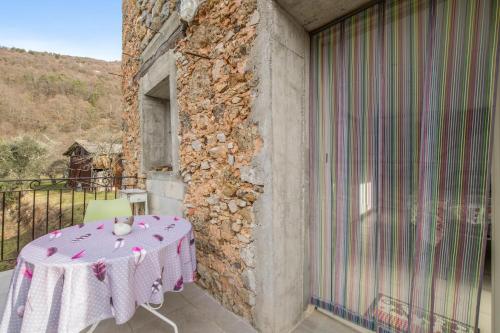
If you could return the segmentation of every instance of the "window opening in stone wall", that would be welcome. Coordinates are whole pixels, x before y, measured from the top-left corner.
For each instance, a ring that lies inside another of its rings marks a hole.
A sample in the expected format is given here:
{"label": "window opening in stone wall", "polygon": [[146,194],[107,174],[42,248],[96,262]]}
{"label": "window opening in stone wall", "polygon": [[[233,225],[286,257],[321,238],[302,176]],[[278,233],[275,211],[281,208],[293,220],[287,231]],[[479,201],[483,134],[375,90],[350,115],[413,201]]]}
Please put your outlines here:
{"label": "window opening in stone wall", "polygon": [[144,171],[172,171],[172,142],[171,123],[170,90],[169,78],[167,77],[150,90],[144,94],[142,101],[143,133],[143,163]]}

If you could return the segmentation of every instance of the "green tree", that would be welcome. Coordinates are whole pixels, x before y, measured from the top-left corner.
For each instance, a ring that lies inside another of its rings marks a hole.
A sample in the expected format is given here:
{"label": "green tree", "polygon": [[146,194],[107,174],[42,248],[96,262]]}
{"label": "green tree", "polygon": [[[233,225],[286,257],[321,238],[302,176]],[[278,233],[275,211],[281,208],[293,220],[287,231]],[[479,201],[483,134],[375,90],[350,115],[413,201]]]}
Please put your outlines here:
{"label": "green tree", "polygon": [[33,139],[29,137],[25,136],[5,141],[0,141],[0,174],[1,178],[14,178],[19,179],[29,177],[38,177],[43,169],[45,157],[47,153],[46,149]]}
{"label": "green tree", "polygon": [[51,163],[45,168],[44,173],[45,174],[51,178],[51,179],[61,177],[65,177],[67,172],[69,169],[69,164],[67,159],[59,159],[55,160]]}

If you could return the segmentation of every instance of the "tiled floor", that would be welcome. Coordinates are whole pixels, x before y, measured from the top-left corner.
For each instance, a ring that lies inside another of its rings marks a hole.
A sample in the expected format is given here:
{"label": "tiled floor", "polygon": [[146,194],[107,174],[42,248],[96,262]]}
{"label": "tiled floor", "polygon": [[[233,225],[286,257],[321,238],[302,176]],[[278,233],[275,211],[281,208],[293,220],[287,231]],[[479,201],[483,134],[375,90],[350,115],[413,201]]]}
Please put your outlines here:
{"label": "tiled floor", "polygon": [[[218,302],[208,295],[199,287],[194,284],[186,284],[185,289],[180,293],[168,293],[165,304],[159,311],[178,324],[180,333],[252,333],[256,332],[250,325],[221,306]],[[123,325],[116,325],[113,319],[109,319],[100,323],[95,332],[100,333],[126,333],[130,332],[145,333],[174,333],[172,327],[160,320],[143,308],[139,308],[133,318],[127,323]],[[329,317],[314,310],[292,333],[354,333],[358,332]],[[0,272],[0,315],[3,310],[10,280],[10,272]]]}
{"label": "tiled floor", "polygon": [[[250,325],[232,313],[221,306],[217,301],[207,294],[199,287],[194,284],[186,284],[185,289],[179,293],[168,293],[165,298],[165,303],[159,312],[165,315],[176,323],[181,333],[231,333],[235,332],[248,333],[254,333],[255,331]],[[172,327],[165,323],[143,308],[139,308],[132,319],[127,323],[123,325],[116,325],[113,319],[109,319],[100,323],[95,331],[97,333],[126,333],[130,332],[151,333],[167,333],[174,332]],[[11,272],[0,272],[0,317],[3,312],[10,280]]]}
{"label": "tiled floor", "polygon": [[[253,328],[217,303],[213,298],[209,296],[200,288],[193,284],[188,284],[183,292],[168,294],[166,303],[159,311],[177,323],[180,332],[185,333],[249,333],[256,332]],[[124,325],[116,325],[113,320],[106,320],[99,325],[95,333],[124,333],[128,332],[167,333],[173,332],[172,328],[144,309],[140,308],[130,322]],[[313,311],[292,333],[356,333],[365,331],[354,329],[319,312]]]}
{"label": "tiled floor", "polygon": [[8,290],[9,288],[12,272],[11,270],[9,271],[0,272],[0,320],[5,306]]}
{"label": "tiled floor", "polygon": [[[256,332],[250,325],[220,305],[217,301],[207,294],[199,287],[194,284],[186,284],[185,289],[180,293],[168,293],[165,304],[159,311],[178,324],[180,333],[252,333]],[[100,323],[95,332],[100,333],[126,333],[130,332],[145,333],[174,333],[172,327],[160,320],[143,308],[139,308],[133,318],[127,323],[123,325],[116,325],[113,319],[109,319]],[[358,332],[318,312],[314,312],[306,319],[292,333],[333,333],[349,333]],[[0,315],[3,311],[10,281],[11,272],[0,272]]]}
{"label": "tiled floor", "polygon": [[[165,298],[165,303],[159,311],[177,324],[180,332],[185,333],[226,333],[233,332],[250,333],[255,331],[250,325],[232,313],[221,306],[217,301],[207,294],[199,287],[194,284],[187,284],[183,292],[179,293],[168,293]],[[127,323],[123,325],[116,325],[113,319],[106,320],[99,324],[95,332],[98,333],[125,333],[130,332],[167,333],[174,332],[172,327],[165,323],[143,308],[139,308],[133,318]]]}
{"label": "tiled floor", "polygon": [[374,333],[362,328],[355,328],[352,324],[344,322],[340,320],[335,320],[328,316],[318,311],[313,311],[307,318],[303,320],[300,324],[292,333]]}
{"label": "tiled floor", "polygon": [[[217,301],[207,294],[199,287],[194,284],[187,284],[183,292],[179,293],[168,293],[165,304],[159,311],[178,324],[180,333],[251,333],[256,332],[250,325],[221,306]],[[139,308],[133,318],[127,323],[123,325],[116,325],[112,319],[101,322],[95,332],[100,333],[126,333],[130,332],[151,333],[173,333],[173,329],[168,325],[144,309]],[[292,333],[347,333],[370,332],[339,320],[335,320],[328,316],[317,311],[313,311]],[[479,325],[482,333],[490,333],[491,311],[491,285],[488,281],[488,276],[485,276],[485,281],[482,298]],[[0,315],[5,305],[5,300],[10,280],[10,272],[0,272]]]}

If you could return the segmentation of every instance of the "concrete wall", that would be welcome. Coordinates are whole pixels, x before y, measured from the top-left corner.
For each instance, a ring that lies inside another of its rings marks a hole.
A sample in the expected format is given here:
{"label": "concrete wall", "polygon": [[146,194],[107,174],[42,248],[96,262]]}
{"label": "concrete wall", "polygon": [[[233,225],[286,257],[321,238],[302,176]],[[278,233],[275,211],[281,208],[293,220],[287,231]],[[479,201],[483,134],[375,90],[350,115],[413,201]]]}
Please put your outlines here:
{"label": "concrete wall", "polygon": [[[500,93],[497,92],[496,111],[494,127],[493,159],[492,170],[492,307],[491,314],[500,313]],[[500,316],[492,315],[492,332],[500,332]]]}
{"label": "concrete wall", "polygon": [[[167,98],[169,101],[170,124],[166,126],[165,130],[169,132],[170,138],[168,147],[162,148],[169,151],[170,160],[174,172],[179,172],[179,142],[178,131],[179,123],[177,97],[176,72],[176,63],[177,55],[171,50],[158,58],[139,81],[139,111],[141,122],[141,129],[142,147],[152,142],[160,143],[160,140],[153,138],[157,131],[148,131],[145,121],[147,120],[146,113],[152,109],[160,106],[155,102],[155,98],[147,96],[150,92],[155,91],[158,86],[168,86],[168,93],[161,97],[164,103]],[[149,171],[145,164],[144,155],[141,165],[143,174]],[[168,85],[163,84],[165,80],[168,80]],[[149,48],[144,51],[148,52]]]}
{"label": "concrete wall", "polygon": [[360,8],[361,7],[374,2],[373,0],[311,0],[307,1],[287,0],[275,0],[278,2],[307,30],[311,31],[331,22],[336,18],[340,17]]}
{"label": "concrete wall", "polygon": [[184,185],[177,175],[171,173],[161,172],[149,172],[146,182],[146,186],[148,193],[148,202],[150,211],[149,214],[168,215],[172,215],[183,216],[183,211]]}
{"label": "concrete wall", "polygon": [[149,170],[155,166],[166,165],[171,164],[172,160],[171,153],[171,136],[170,113],[170,104],[169,100],[151,97],[145,95],[141,97],[140,105],[142,124],[142,166],[144,170]]}
{"label": "concrete wall", "polygon": [[259,81],[258,92],[254,105],[253,118],[259,125],[259,129],[264,141],[264,148],[253,162],[253,169],[250,176],[265,184],[265,191],[256,206],[256,216],[258,227],[256,231],[256,264],[257,302],[255,307],[256,327],[263,332],[288,332],[299,322],[308,303],[308,254],[307,247],[308,214],[307,210],[308,196],[308,120],[307,105],[309,37],[303,28],[298,24],[273,0],[258,0],[258,9],[260,19],[257,37],[253,51],[253,60]]}
{"label": "concrete wall", "polygon": [[[177,56],[172,49],[158,58],[154,62],[144,74],[139,83],[139,110],[141,122],[142,154],[142,172],[147,174],[146,186],[148,193],[149,214],[176,215],[183,216],[183,202],[185,190],[184,184],[179,174],[179,141],[178,132],[179,124],[176,82],[176,62]],[[160,172],[150,171],[150,167],[159,162],[171,163],[173,171]],[[154,54],[148,45],[143,54]],[[165,27],[173,24],[170,20],[165,23]],[[169,37],[163,34],[164,38]]]}

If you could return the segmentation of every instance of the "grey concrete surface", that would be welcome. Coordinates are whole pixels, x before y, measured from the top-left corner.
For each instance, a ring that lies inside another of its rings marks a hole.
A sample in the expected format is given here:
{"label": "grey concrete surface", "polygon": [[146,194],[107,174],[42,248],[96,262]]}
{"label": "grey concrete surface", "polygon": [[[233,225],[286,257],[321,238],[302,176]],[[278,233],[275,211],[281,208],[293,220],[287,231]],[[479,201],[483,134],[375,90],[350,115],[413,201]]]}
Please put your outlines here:
{"label": "grey concrete surface", "polygon": [[184,195],[184,184],[179,176],[178,176],[172,172],[149,172],[146,183],[148,194],[148,202],[150,210],[149,214],[168,215],[177,215],[182,216],[183,212],[182,204]]}
{"label": "grey concrete surface", "polygon": [[[139,110],[141,121],[141,136],[142,140],[141,165],[142,172],[147,174],[148,203],[151,214],[174,215],[183,215],[182,203],[184,195],[184,184],[179,175],[179,141],[178,132],[179,124],[176,82],[176,64],[177,55],[171,50],[158,58],[151,66],[140,80],[139,105]],[[165,162],[164,164],[171,164],[173,170],[169,172],[151,172],[150,169],[155,158]],[[155,116],[158,112],[166,115],[165,111],[168,111],[168,117]],[[169,103],[166,107],[157,101]],[[174,24],[168,19],[165,25]],[[152,52],[149,46],[144,53]]]}
{"label": "grey concrete surface", "polygon": [[[147,173],[152,165],[150,160],[156,156],[160,156],[168,163],[172,165],[174,174],[179,171],[179,141],[178,132],[179,124],[177,98],[176,77],[176,62],[177,56],[172,49],[156,60],[139,81],[139,106],[141,137],[142,142],[141,161],[141,172]],[[164,138],[158,138],[158,133],[165,133]],[[168,117],[162,118],[161,114],[166,115],[168,112]],[[155,119],[163,119],[163,121],[155,121]],[[158,101],[156,97],[162,97]],[[165,108],[162,104],[168,104]],[[157,152],[159,148],[163,152]]]}
{"label": "grey concrete surface", "polygon": [[[223,307],[202,289],[195,284],[186,284],[184,290],[179,293],[167,293],[165,296],[165,302],[159,311],[177,324],[180,332],[185,333],[251,333],[256,332],[249,324],[234,314]],[[124,333],[131,332],[166,333],[173,332],[172,327],[165,323],[143,308],[139,308],[131,320],[123,325],[117,325],[112,318],[99,323],[95,333]],[[0,317],[3,312],[6,301],[6,295],[9,286],[11,273],[10,272],[0,272]]]}
{"label": "grey concrete surface", "polygon": [[[166,301],[159,311],[178,324],[181,333],[248,333],[257,332],[249,324],[223,307],[202,289],[194,284],[186,284],[184,290],[179,293],[166,293]],[[296,333],[367,333],[372,332],[338,318],[333,318],[318,311],[308,311],[305,317],[291,332]],[[139,308],[132,319],[124,325],[116,325],[112,318],[101,322],[95,332],[100,333],[115,333],[138,332],[164,333],[173,332],[172,328],[144,309]],[[491,319],[491,285],[487,285],[483,296],[484,300],[481,305],[480,322],[481,332],[493,332],[489,326]],[[6,303],[6,299],[12,271],[0,272],[0,317],[3,313]]]}
{"label": "grey concrete surface", "polygon": [[[256,333],[255,329],[246,322],[223,307],[202,289],[195,284],[186,284],[184,290],[179,293],[166,293],[165,302],[159,311],[175,322],[182,333]],[[95,333],[125,333],[129,332],[168,333],[173,333],[173,329],[168,325],[143,308],[139,308],[132,319],[124,325],[116,325],[113,319],[105,320],[98,325]],[[329,317],[315,311],[309,316],[295,329],[292,333],[319,333],[323,332],[350,333],[361,332],[352,329]],[[0,317],[6,304],[6,299],[12,271],[0,272]]]}
{"label": "grey concrete surface", "polygon": [[171,37],[181,24],[180,18],[179,14],[175,11],[173,11],[167,20],[162,26],[159,31],[148,44],[144,51],[142,53],[140,58],[142,63],[146,62],[153,57],[160,47],[163,44]]}
{"label": "grey concrete surface", "polygon": [[154,167],[169,165],[172,163],[172,143],[170,101],[165,99],[147,96],[142,96],[141,106],[142,120],[142,165],[145,170],[150,170]]}
{"label": "grey concrete surface", "polygon": [[495,316],[492,316],[492,279],[491,272],[485,270],[483,277],[483,283],[480,304],[478,327],[480,333],[490,333],[497,332],[492,329],[492,323]]}
{"label": "grey concrete surface", "polygon": [[311,0],[307,1],[297,0],[276,0],[282,7],[296,19],[298,23],[305,27],[306,30],[310,31],[318,28],[328,23],[337,18],[347,14],[372,1],[373,0]]}
{"label": "grey concrete surface", "polygon": [[10,285],[10,282],[13,270],[10,270],[6,271],[0,272],[0,320],[3,313],[4,308],[6,303],[8,290]]}
{"label": "grey concrete surface", "polygon": [[254,206],[257,225],[255,229],[256,269],[256,295],[255,318],[257,328],[263,332],[275,333],[288,332],[303,318],[304,311],[307,306],[308,265],[307,252],[307,197],[308,124],[307,107],[308,53],[309,37],[304,29],[273,0],[258,0],[259,20],[256,39],[251,55],[251,61],[259,78],[258,93],[253,104],[252,121],[259,124],[259,132],[263,139],[264,146],[251,165],[252,170],[244,171],[251,182],[264,184],[264,192]]}
{"label": "grey concrete surface", "polygon": [[[159,311],[177,324],[180,332],[185,333],[227,333],[232,332],[251,333],[256,331],[249,324],[221,306],[217,301],[203,291],[201,288],[194,284],[185,284],[185,290],[179,293],[167,293],[165,302]],[[109,319],[99,324],[95,332],[98,333],[122,333],[131,332],[166,333],[173,332],[173,328],[159,319],[143,308],[139,308],[132,319],[128,323],[121,325],[116,325],[113,319]]]}
{"label": "grey concrete surface", "polygon": [[345,323],[339,320],[334,319],[318,311],[313,311],[310,315],[303,320],[300,324],[292,333],[365,333],[372,332],[361,328],[356,328],[350,324]]}
{"label": "grey concrete surface", "polygon": [[[500,313],[500,222],[500,186],[497,184],[500,184],[500,118],[498,115],[500,111],[500,94],[496,93],[496,108],[497,116],[495,116],[493,149],[492,182],[492,220],[494,221],[492,224],[492,250],[492,292],[491,299],[492,313]],[[491,327],[497,329],[493,332],[500,332],[500,315],[491,316]]]}

